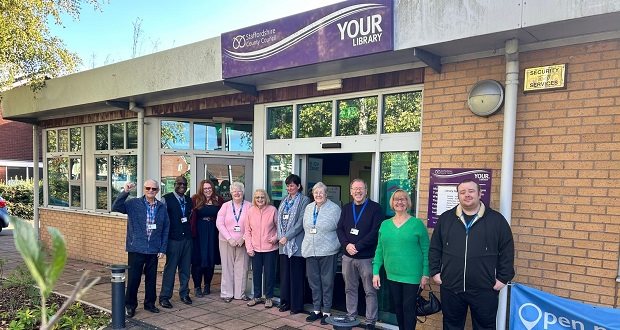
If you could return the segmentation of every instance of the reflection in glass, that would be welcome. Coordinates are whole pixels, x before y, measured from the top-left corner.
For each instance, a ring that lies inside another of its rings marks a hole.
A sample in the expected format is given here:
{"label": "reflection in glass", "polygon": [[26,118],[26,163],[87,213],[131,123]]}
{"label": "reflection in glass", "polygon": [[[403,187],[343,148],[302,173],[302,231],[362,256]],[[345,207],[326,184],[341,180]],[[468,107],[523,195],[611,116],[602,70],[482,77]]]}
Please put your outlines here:
{"label": "reflection in glass", "polygon": [[81,159],[76,157],[72,157],[71,159],[70,157],[70,180],[80,180],[81,178]]}
{"label": "reflection in glass", "polygon": [[298,130],[297,137],[301,138],[314,137],[326,137],[331,136],[332,126],[332,101],[327,101],[325,102],[321,102],[298,105]]}
{"label": "reflection in glass", "polygon": [[59,129],[58,132],[58,151],[61,152],[67,152],[69,149],[69,133],[68,129]]}
{"label": "reflection in glass", "polygon": [[193,148],[199,150],[222,150],[222,123],[204,123],[198,122],[194,124],[194,143]]}
{"label": "reflection in glass", "polygon": [[69,169],[68,158],[64,157],[59,157],[57,158],[49,158],[47,162],[48,186],[48,204],[51,205],[69,207]]}
{"label": "reflection in glass", "polygon": [[277,201],[275,204],[279,205],[279,201],[286,195],[286,186],[285,181],[286,177],[292,173],[292,155],[288,154],[289,155],[268,155],[267,158],[268,169],[267,178],[267,190],[273,201]]}
{"label": "reflection in glass", "polygon": [[95,132],[96,130],[96,137],[95,142],[96,146],[96,150],[108,150],[108,125],[96,125]]}
{"label": "reflection in glass", "polygon": [[138,143],[138,124],[136,121],[126,122],[126,133],[127,149],[137,149]]}
{"label": "reflection in glass", "polygon": [[188,182],[187,191],[190,191],[191,183],[191,173],[190,168],[191,160],[191,156],[169,155],[161,155],[161,195],[174,191],[174,185],[176,177],[180,176],[184,176]]}
{"label": "reflection in glass", "polygon": [[293,117],[293,105],[286,105],[288,106],[271,107],[267,109],[268,120],[267,127],[267,139],[289,139],[293,137],[292,133]]}
{"label": "reflection in glass", "polygon": [[70,151],[73,152],[77,152],[81,151],[81,147],[82,139],[81,134],[82,130],[79,126],[75,128],[71,128],[70,131]]}
{"label": "reflection in glass", "polygon": [[96,209],[106,210],[108,209],[107,194],[107,187],[96,187]]}
{"label": "reflection in glass", "polygon": [[81,207],[81,187],[76,185],[71,185],[70,190],[71,188],[71,201],[70,203],[71,207]]}
{"label": "reflection in glass", "polygon": [[208,164],[206,164],[206,168],[207,174],[210,179],[215,185],[217,193],[224,198],[225,202],[231,200],[232,196],[230,192],[230,187],[231,183],[237,181],[246,184],[245,175],[245,166],[241,165]]}
{"label": "reflection in glass", "polygon": [[[111,172],[111,183],[112,193],[111,200],[114,200],[120,192],[126,182],[130,182],[137,183],[137,155],[121,155],[119,156],[111,156],[111,161],[112,165]],[[136,197],[136,190],[131,190],[130,196]]]}
{"label": "reflection in glass", "polygon": [[161,121],[161,147],[167,149],[190,149],[190,122],[172,121]]}
{"label": "reflection in glass", "polygon": [[111,150],[125,149],[124,142],[124,123],[116,123],[114,124],[110,124],[110,132]]}
{"label": "reflection in glass", "polygon": [[383,133],[412,132],[420,132],[422,100],[422,94],[420,91],[386,95],[384,97]]}
{"label": "reflection in glass", "polygon": [[95,161],[96,163],[96,181],[107,181],[108,173],[108,161],[107,157],[96,157]]}
{"label": "reflection in glass", "polygon": [[372,97],[366,97],[344,100],[337,101],[338,120],[337,136],[376,134],[378,106],[378,99],[377,95]]}
{"label": "reflection in glass", "polygon": [[253,143],[252,128],[252,124],[226,124],[226,150],[231,151],[244,151],[251,152]]}
{"label": "reflection in glass", "polygon": [[390,208],[389,203],[389,199],[394,191],[399,188],[409,192],[412,202],[412,207],[411,214],[416,214],[416,198],[419,158],[419,154],[416,150],[409,152],[389,152],[381,153],[380,196],[380,203],[384,209],[386,216],[393,216],[394,212]]}
{"label": "reflection in glass", "polygon": [[47,148],[47,152],[57,152],[57,135],[55,130],[47,130],[46,133]]}

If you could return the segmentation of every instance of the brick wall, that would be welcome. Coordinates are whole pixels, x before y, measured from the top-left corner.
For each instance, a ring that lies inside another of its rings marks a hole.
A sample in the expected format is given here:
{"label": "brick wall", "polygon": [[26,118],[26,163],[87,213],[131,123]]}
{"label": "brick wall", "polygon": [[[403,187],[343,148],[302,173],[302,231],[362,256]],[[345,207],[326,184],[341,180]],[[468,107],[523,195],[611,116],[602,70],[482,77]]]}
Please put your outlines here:
{"label": "brick wall", "polygon": [[32,126],[28,124],[11,121],[3,119],[0,111],[0,159],[5,160],[12,160],[31,161],[33,152],[32,149]]}
{"label": "brick wall", "polygon": [[[615,279],[618,267],[620,232],[620,93],[620,40],[614,40],[524,53],[520,54],[520,80],[522,85],[524,68],[567,62],[568,89],[527,94],[519,92],[518,99],[512,222],[516,246],[516,281],[565,297],[589,303],[611,306],[619,304],[619,289]],[[420,205],[427,205],[428,201],[429,170],[433,167],[489,168],[493,170],[491,206],[498,209],[501,161],[503,113],[484,118],[475,116],[466,107],[467,94],[475,82],[484,79],[495,79],[505,84],[505,64],[503,56],[444,65],[440,74],[426,69],[424,89],[422,152],[420,170]],[[426,218],[426,208],[421,206],[419,215]]]}

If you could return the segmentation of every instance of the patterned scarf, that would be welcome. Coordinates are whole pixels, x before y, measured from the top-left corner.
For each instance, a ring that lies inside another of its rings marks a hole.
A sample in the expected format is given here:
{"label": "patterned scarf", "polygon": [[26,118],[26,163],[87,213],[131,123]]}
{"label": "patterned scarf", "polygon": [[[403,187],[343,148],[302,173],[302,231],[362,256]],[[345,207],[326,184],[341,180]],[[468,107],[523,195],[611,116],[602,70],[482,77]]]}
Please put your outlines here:
{"label": "patterned scarf", "polygon": [[[278,210],[278,237],[284,237],[289,225],[297,221],[301,221],[298,219],[294,219],[302,199],[301,193],[297,193],[292,199],[289,194],[285,199],[283,199]],[[289,258],[298,251],[298,247],[294,239],[290,239],[283,247],[283,251]],[[289,214],[289,219],[284,219],[283,214]]]}

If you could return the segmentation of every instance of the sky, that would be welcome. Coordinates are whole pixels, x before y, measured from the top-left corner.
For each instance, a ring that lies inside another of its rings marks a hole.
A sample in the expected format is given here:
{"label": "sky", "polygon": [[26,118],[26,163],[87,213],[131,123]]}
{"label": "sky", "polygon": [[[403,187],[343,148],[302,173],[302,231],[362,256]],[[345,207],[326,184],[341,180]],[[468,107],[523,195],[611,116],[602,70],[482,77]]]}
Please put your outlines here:
{"label": "sky", "polygon": [[75,20],[69,16],[63,17],[62,26],[50,24],[50,33],[63,40],[68,50],[77,53],[82,60],[81,71],[126,60],[132,58],[134,23],[140,22],[141,33],[136,57],[188,44],[217,36],[222,33],[284,17],[342,1],[342,0],[158,0],[103,0],[108,2],[101,5],[100,10],[95,10],[92,5],[83,3],[79,19]]}

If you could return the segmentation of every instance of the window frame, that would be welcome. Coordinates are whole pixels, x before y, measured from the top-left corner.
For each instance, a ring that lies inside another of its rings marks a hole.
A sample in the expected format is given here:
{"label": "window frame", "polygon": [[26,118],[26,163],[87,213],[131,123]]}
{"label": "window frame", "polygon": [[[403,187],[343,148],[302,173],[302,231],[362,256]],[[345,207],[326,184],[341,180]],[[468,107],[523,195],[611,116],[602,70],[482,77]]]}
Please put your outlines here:
{"label": "window frame", "polygon": [[[72,209],[83,209],[84,201],[83,187],[85,186],[84,181],[84,165],[83,161],[84,157],[84,126],[80,125],[75,125],[71,126],[67,126],[44,129],[42,135],[44,138],[43,147],[44,152],[43,173],[44,191],[43,202],[44,206]],[[67,206],[49,205],[49,182],[48,165],[50,159],[66,159],[68,165],[67,182],[67,189],[68,193]],[[79,128],[80,136],[79,151],[71,151],[71,131]],[[76,158],[80,159],[80,178],[72,180],[71,175],[72,171],[71,160]],[[80,206],[76,207],[72,206],[72,186],[80,186]],[[55,139],[56,151],[48,152],[48,132],[55,132]],[[59,151],[60,147],[60,131],[67,131],[67,151]]]}

